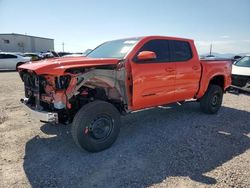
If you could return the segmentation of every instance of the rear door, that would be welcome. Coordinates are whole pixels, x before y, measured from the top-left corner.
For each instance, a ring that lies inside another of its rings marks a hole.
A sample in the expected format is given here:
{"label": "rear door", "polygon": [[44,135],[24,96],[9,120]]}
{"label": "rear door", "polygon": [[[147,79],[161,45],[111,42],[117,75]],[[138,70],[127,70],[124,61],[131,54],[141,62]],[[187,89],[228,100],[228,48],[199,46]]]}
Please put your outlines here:
{"label": "rear door", "polygon": [[180,101],[188,99],[193,98],[197,91],[198,91],[200,78],[201,70],[200,61],[196,58],[197,54],[193,54],[191,46],[189,42],[185,41],[172,40],[170,41],[171,57],[171,61],[176,63],[176,72],[175,91],[176,101]]}
{"label": "rear door", "polygon": [[[133,78],[132,100],[133,108],[137,109],[165,104],[174,101],[174,93],[175,87],[174,89],[175,77],[175,63],[170,62],[170,56],[169,41],[162,39],[156,39],[148,41],[142,47],[136,54],[131,65]],[[153,60],[143,61],[137,61],[136,56],[143,51],[151,51],[155,52],[157,58]]]}

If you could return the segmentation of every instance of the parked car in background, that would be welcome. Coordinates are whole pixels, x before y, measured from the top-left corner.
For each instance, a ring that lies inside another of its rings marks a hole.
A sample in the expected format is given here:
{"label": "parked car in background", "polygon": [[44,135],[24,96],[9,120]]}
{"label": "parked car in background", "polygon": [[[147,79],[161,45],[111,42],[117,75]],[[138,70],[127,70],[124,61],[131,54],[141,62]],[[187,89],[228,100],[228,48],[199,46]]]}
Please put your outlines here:
{"label": "parked car in background", "polygon": [[25,54],[22,56],[26,57],[30,57],[31,59],[31,61],[35,61],[43,59],[43,56],[39,54],[35,53],[24,53]]}
{"label": "parked car in background", "polygon": [[243,57],[234,63],[232,67],[232,87],[235,88],[249,92],[250,92],[250,54]]}
{"label": "parked car in background", "polygon": [[236,61],[242,58],[242,56],[240,55],[236,55],[232,58]]}
{"label": "parked car in background", "polygon": [[250,53],[240,53],[238,54],[237,54],[234,56],[233,57],[234,60],[236,61],[242,58],[243,57],[244,57],[250,54]]}
{"label": "parked car in background", "polygon": [[1,52],[0,53],[0,70],[17,70],[17,67],[31,60],[31,58],[29,57],[24,57],[18,54],[13,53]]}
{"label": "parked car in background", "polygon": [[63,57],[82,57],[86,56],[82,53],[75,53],[71,54],[62,56]]}
{"label": "parked car in background", "polygon": [[61,57],[65,56],[66,55],[71,55],[73,53],[67,52],[57,52],[57,54]]}
{"label": "parked car in background", "polygon": [[61,57],[58,55],[59,54],[54,51],[48,51],[41,54],[44,58],[48,58]]}

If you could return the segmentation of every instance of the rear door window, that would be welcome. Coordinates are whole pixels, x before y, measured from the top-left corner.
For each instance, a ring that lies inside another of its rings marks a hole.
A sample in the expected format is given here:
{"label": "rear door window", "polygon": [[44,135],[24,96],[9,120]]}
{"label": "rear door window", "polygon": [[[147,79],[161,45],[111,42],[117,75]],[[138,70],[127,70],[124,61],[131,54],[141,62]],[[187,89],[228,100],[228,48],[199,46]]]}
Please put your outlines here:
{"label": "rear door window", "polygon": [[188,42],[182,41],[171,40],[170,42],[171,50],[171,61],[177,62],[190,60],[192,57],[192,53],[190,45]]}

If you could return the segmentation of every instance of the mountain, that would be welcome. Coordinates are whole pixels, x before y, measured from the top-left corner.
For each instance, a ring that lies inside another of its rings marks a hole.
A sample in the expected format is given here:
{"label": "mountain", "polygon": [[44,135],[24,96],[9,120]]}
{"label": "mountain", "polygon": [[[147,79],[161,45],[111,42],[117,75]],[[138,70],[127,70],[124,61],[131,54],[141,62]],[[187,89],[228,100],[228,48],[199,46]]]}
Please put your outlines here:
{"label": "mountain", "polygon": [[84,51],[83,54],[86,55],[92,51],[92,49],[88,49]]}
{"label": "mountain", "polygon": [[[224,53],[224,54],[213,52],[212,55],[218,58],[231,58],[235,56],[237,54],[228,53]],[[205,57],[211,54],[207,53],[205,54],[200,55],[200,57]]]}

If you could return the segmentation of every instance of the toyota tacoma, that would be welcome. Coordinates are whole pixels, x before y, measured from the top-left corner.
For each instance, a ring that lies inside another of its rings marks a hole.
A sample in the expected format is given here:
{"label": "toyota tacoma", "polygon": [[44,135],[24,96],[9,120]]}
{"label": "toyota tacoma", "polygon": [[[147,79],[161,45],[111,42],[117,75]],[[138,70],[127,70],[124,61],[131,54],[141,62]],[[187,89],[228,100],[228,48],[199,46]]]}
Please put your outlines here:
{"label": "toyota tacoma", "polygon": [[155,36],[147,36],[109,41],[102,44],[96,48],[84,57],[55,58],[32,62],[19,66],[18,70],[21,78],[24,83],[25,93],[25,97],[20,100],[26,109],[34,116],[43,122],[58,123],[71,123],[71,130],[74,141],[81,148],[91,152],[97,152],[105,149],[111,146],[117,138],[120,130],[120,115],[126,114],[140,110],[175,103],[182,103],[191,99],[199,102],[202,111],[209,114],[217,113],[221,106],[224,92],[231,84],[231,62],[224,60],[200,60],[193,40],[173,37]]}

